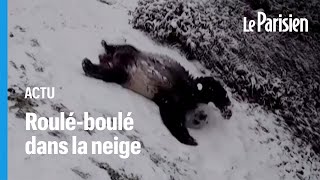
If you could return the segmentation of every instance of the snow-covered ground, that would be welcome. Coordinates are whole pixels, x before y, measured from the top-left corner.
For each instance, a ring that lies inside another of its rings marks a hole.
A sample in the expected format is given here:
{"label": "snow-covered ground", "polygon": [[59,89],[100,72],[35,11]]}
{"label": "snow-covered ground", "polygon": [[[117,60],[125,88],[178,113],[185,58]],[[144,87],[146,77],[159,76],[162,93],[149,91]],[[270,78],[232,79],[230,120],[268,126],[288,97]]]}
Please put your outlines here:
{"label": "snow-covered ground", "polygon": [[[198,130],[190,130],[191,134],[198,140],[199,145],[195,147],[187,146],[180,143],[173,137],[162,123],[157,105],[144,98],[115,84],[110,84],[85,76],[81,66],[81,61],[85,56],[98,63],[98,55],[102,50],[100,42],[103,38],[108,42],[121,43],[126,42],[146,51],[165,54],[177,60],[194,75],[201,75],[200,70],[201,66],[190,63],[176,50],[158,45],[140,32],[133,29],[128,23],[129,18],[128,11],[133,9],[137,2],[133,0],[122,1],[66,0],[9,0],[9,19],[8,30],[10,34],[8,42],[9,86],[16,90],[16,94],[10,94],[8,131],[9,135],[9,179],[17,180],[84,179],[113,179],[147,180],[154,179],[165,180],[169,179],[194,180],[210,180],[214,179],[225,180],[256,180],[297,179],[301,178],[318,179],[320,172],[320,161],[310,155],[310,147],[297,147],[291,143],[290,138],[277,123],[276,116],[263,110],[258,106],[242,103],[232,100],[234,105],[232,119],[224,121],[216,109],[207,109],[210,119],[208,126]],[[74,111],[79,120],[83,112],[87,111],[94,116],[105,116],[114,115],[119,111],[127,112],[131,110],[135,125],[135,131],[121,132],[95,131],[89,133],[80,129],[76,131],[26,131],[23,113],[33,111],[43,116],[52,116],[57,115],[59,111]],[[42,140],[64,140],[71,141],[71,136],[77,136],[79,140],[91,141],[96,140],[104,141],[109,140],[115,135],[119,136],[120,140],[139,140],[144,144],[140,155],[131,155],[129,159],[124,160],[115,155],[26,155],[24,151],[25,142],[31,139],[33,135]],[[56,87],[55,100],[24,100],[21,93],[28,86],[37,86]],[[296,152],[296,156],[289,156],[284,147]]]}

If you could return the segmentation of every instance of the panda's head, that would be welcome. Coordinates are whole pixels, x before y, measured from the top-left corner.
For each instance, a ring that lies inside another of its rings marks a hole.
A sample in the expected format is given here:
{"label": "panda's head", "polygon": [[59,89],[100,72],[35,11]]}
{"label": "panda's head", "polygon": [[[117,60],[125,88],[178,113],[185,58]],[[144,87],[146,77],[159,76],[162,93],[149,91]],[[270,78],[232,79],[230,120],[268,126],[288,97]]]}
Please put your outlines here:
{"label": "panda's head", "polygon": [[221,112],[222,116],[226,119],[230,119],[232,115],[231,106],[231,102],[227,94],[227,92],[220,82],[216,80],[212,77],[200,77],[196,79],[195,89],[196,93],[196,98],[200,101],[204,103],[208,103],[212,102]]}

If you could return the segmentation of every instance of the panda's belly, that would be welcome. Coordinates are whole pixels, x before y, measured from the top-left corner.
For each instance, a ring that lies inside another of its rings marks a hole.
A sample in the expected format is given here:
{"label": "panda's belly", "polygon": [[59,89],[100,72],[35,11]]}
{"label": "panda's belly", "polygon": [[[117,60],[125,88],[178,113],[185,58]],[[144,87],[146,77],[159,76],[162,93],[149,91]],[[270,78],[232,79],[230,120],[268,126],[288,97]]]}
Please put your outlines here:
{"label": "panda's belly", "polygon": [[159,91],[159,89],[167,89],[171,87],[171,83],[169,80],[168,73],[164,70],[166,69],[161,69],[161,67],[155,67],[154,64],[150,63],[151,62],[141,61],[143,62],[138,62],[134,65],[130,66],[127,70],[129,75],[128,80],[123,86],[126,88],[131,90],[149,99],[152,99]]}

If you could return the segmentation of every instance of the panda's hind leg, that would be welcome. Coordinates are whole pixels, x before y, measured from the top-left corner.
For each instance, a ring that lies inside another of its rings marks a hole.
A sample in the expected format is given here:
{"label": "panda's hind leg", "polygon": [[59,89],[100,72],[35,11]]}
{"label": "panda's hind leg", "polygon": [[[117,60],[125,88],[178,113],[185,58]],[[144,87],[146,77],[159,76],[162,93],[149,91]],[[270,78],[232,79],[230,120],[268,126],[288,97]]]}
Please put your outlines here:
{"label": "panda's hind leg", "polygon": [[82,62],[82,67],[86,75],[89,76],[94,77],[100,79],[101,77],[101,72],[100,74],[101,68],[100,70],[99,65],[93,64],[88,58],[84,58]]}
{"label": "panda's hind leg", "polygon": [[97,78],[95,79],[100,79],[107,82],[114,82],[120,84],[122,84],[126,82],[128,77],[127,74],[125,70],[120,68],[106,68],[105,66],[94,64],[87,58],[85,58],[82,62],[82,67],[86,75],[92,77]]}
{"label": "panda's hind leg", "polygon": [[113,54],[115,50],[115,46],[111,45],[108,45],[105,40],[102,40],[101,43],[102,47],[104,48],[106,53],[108,53]]}

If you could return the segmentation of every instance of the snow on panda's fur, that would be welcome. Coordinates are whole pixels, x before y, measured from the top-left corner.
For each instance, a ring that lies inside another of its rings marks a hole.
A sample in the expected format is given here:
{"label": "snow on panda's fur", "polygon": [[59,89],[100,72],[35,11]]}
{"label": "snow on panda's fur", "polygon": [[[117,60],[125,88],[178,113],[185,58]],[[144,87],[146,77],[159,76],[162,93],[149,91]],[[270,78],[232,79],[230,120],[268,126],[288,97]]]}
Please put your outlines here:
{"label": "snow on panda's fur", "polygon": [[[189,145],[197,145],[197,142],[190,135],[186,127],[186,114],[197,107],[197,104],[213,102],[217,108],[219,108],[224,118],[229,119],[232,114],[230,108],[230,101],[225,90],[221,84],[212,77],[203,77],[195,78],[190,75],[179,63],[164,55],[153,54],[141,51],[130,45],[109,45],[103,40],[101,43],[105,50],[105,53],[99,55],[100,64],[93,64],[89,59],[85,58],[81,64],[86,75],[109,82],[114,82],[143,96],[155,102],[159,107],[161,117],[165,125],[174,137],[182,143]],[[202,87],[199,89],[199,84]]]}

